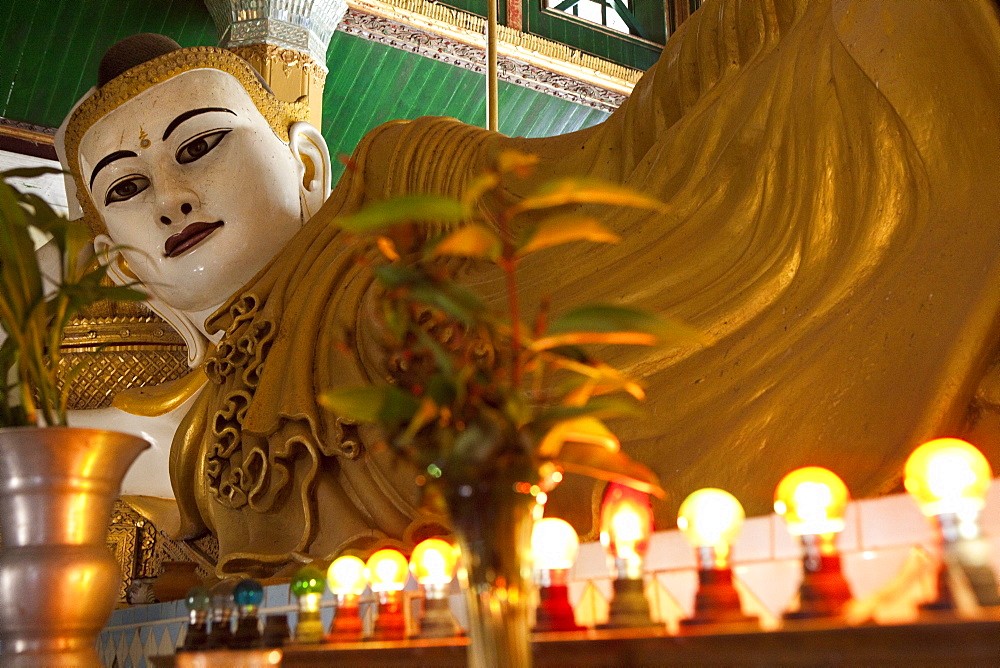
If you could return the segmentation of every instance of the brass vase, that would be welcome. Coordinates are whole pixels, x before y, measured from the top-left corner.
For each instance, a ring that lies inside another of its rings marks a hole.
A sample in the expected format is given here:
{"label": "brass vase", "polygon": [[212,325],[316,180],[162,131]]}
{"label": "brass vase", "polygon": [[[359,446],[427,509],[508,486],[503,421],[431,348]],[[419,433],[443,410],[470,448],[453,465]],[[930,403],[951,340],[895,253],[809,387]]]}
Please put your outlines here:
{"label": "brass vase", "polygon": [[484,478],[449,484],[446,496],[453,527],[461,549],[464,568],[459,574],[468,610],[468,665],[473,668],[526,667],[532,664],[530,607],[532,580],[528,558],[535,498],[523,489],[531,485],[530,477],[514,473],[524,467],[511,467]]}
{"label": "brass vase", "polygon": [[5,666],[101,666],[95,647],[96,637],[112,612],[118,596],[121,570],[106,543],[110,512],[127,469],[149,443],[136,436],[94,429],[54,427],[0,429],[0,625],[0,662]]}

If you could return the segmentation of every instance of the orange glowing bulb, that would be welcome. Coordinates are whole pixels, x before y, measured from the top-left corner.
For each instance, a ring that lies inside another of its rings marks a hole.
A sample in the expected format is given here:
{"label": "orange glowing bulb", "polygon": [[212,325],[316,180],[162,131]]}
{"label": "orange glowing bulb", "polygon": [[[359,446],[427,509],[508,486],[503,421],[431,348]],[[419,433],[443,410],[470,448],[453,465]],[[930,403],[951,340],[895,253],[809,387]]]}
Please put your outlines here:
{"label": "orange glowing bulb", "polygon": [[451,582],[454,576],[458,555],[457,548],[442,539],[430,538],[419,543],[414,549],[409,562],[409,567],[417,582],[422,585],[445,585]]}
{"label": "orange glowing bulb", "polygon": [[624,570],[619,576],[634,579],[642,577],[642,562],[648,549],[650,536],[653,528],[653,517],[648,495],[623,485],[612,483],[607,490],[602,506],[601,531],[601,541]]}
{"label": "orange glowing bulb", "polygon": [[784,516],[789,532],[793,535],[820,535],[838,533],[845,528],[844,517],[850,496],[846,486],[840,478],[830,470],[820,467],[811,466],[794,470],[785,476],[779,483],[775,491],[774,509],[778,514]]}
{"label": "orange glowing bulb", "polygon": [[904,486],[920,507],[923,513],[930,517],[944,514],[973,515],[983,508],[986,493],[992,480],[992,473],[989,463],[980,451],[968,442],[953,438],[939,438],[923,444],[914,451],[907,460],[904,469]]}
{"label": "orange glowing bulb", "polygon": [[371,555],[365,565],[372,592],[384,592],[399,591],[403,589],[407,577],[408,563],[405,557],[397,550],[390,548],[386,548],[377,551]]}
{"label": "orange glowing bulb", "polygon": [[337,558],[331,564],[327,572],[327,580],[330,590],[336,595],[360,595],[367,585],[367,577],[365,571],[365,562],[355,556],[346,555]]}

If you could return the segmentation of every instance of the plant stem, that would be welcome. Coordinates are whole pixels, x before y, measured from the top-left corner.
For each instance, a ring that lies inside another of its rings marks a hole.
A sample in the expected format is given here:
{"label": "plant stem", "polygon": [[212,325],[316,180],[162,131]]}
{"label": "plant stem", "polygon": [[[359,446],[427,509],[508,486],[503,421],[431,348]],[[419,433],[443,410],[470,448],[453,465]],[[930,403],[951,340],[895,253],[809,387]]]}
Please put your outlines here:
{"label": "plant stem", "polygon": [[521,328],[516,277],[516,266],[515,251],[510,228],[510,220],[506,214],[501,214],[498,223],[499,231],[503,246],[501,260],[499,264],[505,275],[508,300],[508,308],[511,321],[512,373],[512,384],[515,389],[519,389],[523,372],[521,357]]}

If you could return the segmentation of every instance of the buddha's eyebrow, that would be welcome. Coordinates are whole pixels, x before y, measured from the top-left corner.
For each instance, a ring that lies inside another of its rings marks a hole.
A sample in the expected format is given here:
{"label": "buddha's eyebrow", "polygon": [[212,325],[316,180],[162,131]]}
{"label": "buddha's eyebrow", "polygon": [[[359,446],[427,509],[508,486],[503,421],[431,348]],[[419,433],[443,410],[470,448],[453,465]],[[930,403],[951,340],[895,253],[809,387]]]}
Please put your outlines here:
{"label": "buddha's eyebrow", "polygon": [[131,157],[137,157],[136,152],[124,150],[114,152],[108,155],[99,161],[95,167],[90,178],[90,188],[93,189],[93,184],[96,176],[99,171],[114,161],[122,158]]}
{"label": "buddha's eyebrow", "polygon": [[163,135],[162,140],[166,140],[178,125],[194,116],[205,113],[212,112],[222,112],[229,113],[235,116],[235,112],[226,108],[211,107],[209,108],[200,108],[186,111],[177,116],[167,127]]}

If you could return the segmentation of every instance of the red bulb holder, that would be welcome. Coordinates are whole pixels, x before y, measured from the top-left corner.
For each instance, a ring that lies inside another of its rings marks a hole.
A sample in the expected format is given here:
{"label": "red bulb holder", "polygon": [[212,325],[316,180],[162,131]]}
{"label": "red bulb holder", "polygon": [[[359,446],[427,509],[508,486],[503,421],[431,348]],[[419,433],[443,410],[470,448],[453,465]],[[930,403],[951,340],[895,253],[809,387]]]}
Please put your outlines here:
{"label": "red bulb holder", "polygon": [[402,606],[403,596],[401,590],[378,592],[379,602],[378,617],[376,621],[372,640],[386,641],[391,640],[404,640],[406,636],[406,625]]}
{"label": "red bulb holder", "polygon": [[335,614],[330,627],[324,638],[325,642],[356,642],[362,639],[363,628],[359,606],[359,596],[355,594],[338,594]]}
{"label": "red bulb holder", "polygon": [[841,558],[834,545],[835,534],[801,535],[801,541],[804,549],[803,564],[803,579],[799,589],[799,610],[784,613],[784,620],[797,620],[838,617],[842,615],[845,604],[852,598],[848,584],[842,573]]}
{"label": "red bulb holder", "polygon": [[752,617],[743,614],[739,595],[733,583],[732,569],[727,565],[723,567],[717,566],[713,548],[700,548],[699,553],[707,550],[713,553],[708,564],[706,558],[700,555],[700,564],[698,573],[699,585],[694,604],[694,611],[691,617],[681,620],[681,626],[699,626],[709,624],[743,624],[757,621]]}
{"label": "red bulb holder", "polygon": [[536,611],[536,623],[534,628],[535,632],[555,632],[584,630],[584,628],[576,623],[574,612],[568,597],[568,570],[562,569],[553,569],[541,572],[539,591],[539,605]]}

